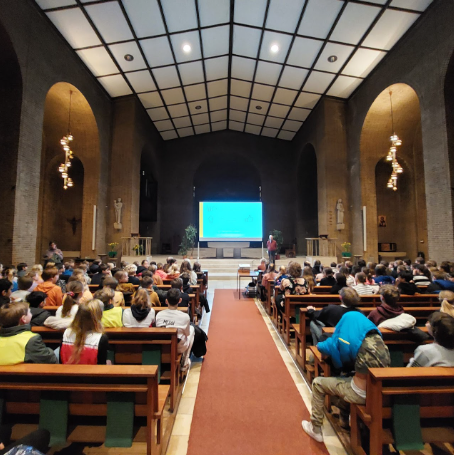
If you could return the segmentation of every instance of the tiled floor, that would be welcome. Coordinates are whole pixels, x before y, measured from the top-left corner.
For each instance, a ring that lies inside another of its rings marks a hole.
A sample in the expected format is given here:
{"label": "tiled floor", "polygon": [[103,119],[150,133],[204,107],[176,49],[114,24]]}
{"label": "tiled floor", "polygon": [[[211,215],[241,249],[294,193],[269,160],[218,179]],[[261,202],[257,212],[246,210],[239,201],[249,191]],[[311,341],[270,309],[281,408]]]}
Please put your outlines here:
{"label": "tiled floor", "polygon": [[[193,361],[181,399],[172,433],[166,455],[186,455],[187,451],[191,424],[197,393],[202,364],[201,359],[193,359]],[[295,364],[280,336],[276,332],[268,316],[264,311],[260,304],[256,303],[284,361],[292,378],[296,385],[307,408],[310,409],[311,393],[306,383],[299,370]],[[325,439],[325,443],[330,455],[347,455],[342,445],[329,423],[326,420],[323,430]],[[236,284],[226,280],[214,280],[210,278],[209,283],[209,287],[208,300],[211,308],[215,289],[233,289]],[[204,315],[201,327],[204,331],[208,333],[211,313]]]}

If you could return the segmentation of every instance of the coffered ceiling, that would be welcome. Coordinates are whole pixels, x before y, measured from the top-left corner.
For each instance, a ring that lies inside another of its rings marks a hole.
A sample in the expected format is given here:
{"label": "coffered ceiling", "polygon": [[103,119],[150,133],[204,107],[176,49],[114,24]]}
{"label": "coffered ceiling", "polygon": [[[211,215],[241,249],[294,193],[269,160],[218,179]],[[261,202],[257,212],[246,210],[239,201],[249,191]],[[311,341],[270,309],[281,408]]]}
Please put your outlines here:
{"label": "coffered ceiling", "polygon": [[291,140],[323,95],[347,99],[433,1],[431,0],[103,0],[35,0],[43,11],[110,95],[114,97],[136,94],[164,140],[228,129],[287,140]]}

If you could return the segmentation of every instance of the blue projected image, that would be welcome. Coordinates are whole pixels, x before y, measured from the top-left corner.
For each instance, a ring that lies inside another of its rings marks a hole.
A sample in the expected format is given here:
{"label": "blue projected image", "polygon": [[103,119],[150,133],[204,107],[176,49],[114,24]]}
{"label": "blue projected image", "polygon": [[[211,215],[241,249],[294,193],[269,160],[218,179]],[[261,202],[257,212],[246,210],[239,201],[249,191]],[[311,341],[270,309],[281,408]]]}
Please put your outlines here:
{"label": "blue projected image", "polygon": [[225,240],[237,240],[258,241],[262,239],[262,202],[200,202],[199,223],[200,240],[204,241]]}

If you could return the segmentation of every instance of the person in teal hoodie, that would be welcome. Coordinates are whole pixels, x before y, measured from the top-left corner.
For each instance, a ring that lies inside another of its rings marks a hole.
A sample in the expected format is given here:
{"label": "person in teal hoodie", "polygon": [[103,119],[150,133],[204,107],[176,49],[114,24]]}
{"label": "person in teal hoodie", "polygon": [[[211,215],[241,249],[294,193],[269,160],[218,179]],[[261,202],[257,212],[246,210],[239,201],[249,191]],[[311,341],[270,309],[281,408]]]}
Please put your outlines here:
{"label": "person in teal hoodie", "polygon": [[351,377],[316,377],[312,383],[312,402],[311,421],[302,421],[303,430],[316,441],[323,442],[322,426],[324,415],[324,400],[326,394],[338,397],[337,405],[341,411],[340,424],[343,428],[348,427],[349,403],[365,404],[367,376],[369,368],[385,367],[390,366],[390,358],[388,350],[377,327],[360,312],[348,312],[341,319],[337,325],[333,336],[325,341],[318,343],[317,347],[324,357],[330,357],[335,368],[340,369],[344,367],[354,366],[355,375]]}

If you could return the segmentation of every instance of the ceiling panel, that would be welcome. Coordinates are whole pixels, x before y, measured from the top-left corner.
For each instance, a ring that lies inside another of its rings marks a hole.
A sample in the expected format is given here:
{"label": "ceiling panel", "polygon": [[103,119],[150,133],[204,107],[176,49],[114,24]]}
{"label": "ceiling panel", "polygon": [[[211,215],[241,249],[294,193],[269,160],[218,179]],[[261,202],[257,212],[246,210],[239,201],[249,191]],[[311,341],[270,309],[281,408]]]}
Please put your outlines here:
{"label": "ceiling panel", "polygon": [[262,27],[263,25],[267,2],[267,0],[235,0],[234,21],[240,23],[246,24],[259,27]]}
{"label": "ceiling panel", "polygon": [[344,3],[343,1],[335,0],[309,0],[306,9],[305,13],[298,30],[298,34],[324,39],[326,38],[332,26]]}
{"label": "ceiling panel", "polygon": [[273,85],[277,83],[280,73],[282,69],[282,65],[260,61],[258,62],[255,80],[256,82]]}
{"label": "ceiling panel", "polygon": [[279,82],[279,86],[299,90],[301,87],[308,73],[308,70],[300,68],[297,68],[286,65],[282,74]]}
{"label": "ceiling panel", "polygon": [[[220,111],[210,112],[211,120],[213,122],[224,120],[227,119],[227,110],[221,110]],[[210,104],[211,106],[211,101]]]}
{"label": "ceiling panel", "polygon": [[109,43],[133,39],[133,36],[122,11],[117,1],[112,1],[104,3],[86,6],[86,10],[105,41]]}
{"label": "ceiling panel", "polygon": [[188,103],[189,108],[191,115],[204,113],[209,111],[208,110],[208,105],[207,100],[201,100],[197,101]]}
{"label": "ceiling panel", "polygon": [[168,110],[173,119],[174,118],[188,116],[189,112],[186,104],[178,104],[176,105],[168,106]]}
{"label": "ceiling panel", "polygon": [[228,93],[228,79],[224,79],[222,80],[210,82],[207,85],[208,91],[208,95],[210,98],[225,95]]}
{"label": "ceiling panel", "polygon": [[323,94],[335,76],[334,74],[317,72],[318,71],[313,71],[306,82],[304,87],[303,87],[305,91]]}
{"label": "ceiling panel", "polygon": [[[171,35],[171,39],[172,45],[176,60],[178,63],[191,61],[199,59],[202,57],[201,52],[199,36],[198,32],[194,31],[192,32],[188,32]],[[189,45],[190,49],[189,52],[185,47]]]}
{"label": "ceiling panel", "polygon": [[253,58],[257,57],[260,40],[262,34],[261,30],[240,26],[234,26],[233,39],[233,53],[239,55],[247,56]]}
{"label": "ceiling panel", "polygon": [[361,83],[362,79],[344,76],[340,75],[336,80],[327,93],[327,95],[343,98],[348,98],[353,92]]}
{"label": "ceiling panel", "polygon": [[245,132],[257,135],[261,134],[260,133],[262,128],[261,127],[256,125],[247,124],[245,128]]}
{"label": "ceiling panel", "polygon": [[244,123],[246,119],[246,112],[242,111],[234,110],[230,110],[229,115],[230,119],[231,119],[238,122],[242,122]]}
{"label": "ceiling panel", "polygon": [[321,97],[321,95],[317,94],[309,93],[305,92],[301,92],[297,99],[294,106],[310,109],[314,108],[317,103]]}
{"label": "ceiling panel", "polygon": [[227,122],[225,121],[222,121],[218,122],[212,123],[212,129],[213,131],[217,131],[227,129]]}
{"label": "ceiling panel", "polygon": [[163,107],[159,107],[157,108],[149,109],[147,110],[148,114],[153,121],[157,121],[161,120],[168,119],[168,115],[166,109]]}
{"label": "ceiling panel", "polygon": [[208,59],[205,61],[205,65],[207,80],[212,80],[226,78],[228,77],[228,64],[229,60],[228,57],[221,57],[219,58]]}
{"label": "ceiling panel", "polygon": [[299,92],[296,91],[282,88],[278,88],[275,93],[274,97],[273,102],[282,104],[291,105],[294,101]]}
{"label": "ceiling panel", "polygon": [[177,88],[166,90],[162,90],[161,93],[164,100],[167,105],[183,103],[185,102],[184,97],[183,90],[179,87]]}
{"label": "ceiling panel", "polygon": [[107,76],[98,78],[98,80],[107,91],[111,97],[116,97],[128,95],[132,93],[132,92],[122,75],[114,75],[112,76]]}
{"label": "ceiling panel", "polygon": [[213,98],[209,100],[209,104],[210,108],[211,111],[223,109],[226,109],[227,107],[227,97],[220,97],[216,98]]}
{"label": "ceiling panel", "polygon": [[382,51],[378,51],[365,49],[358,49],[350,61],[342,72],[342,74],[353,76],[362,77],[366,77],[379,62],[386,54]]}
{"label": "ceiling panel", "polygon": [[198,0],[198,4],[201,26],[210,26],[215,25],[221,23],[226,23],[230,21],[230,0]]}
{"label": "ceiling panel", "polygon": [[194,135],[194,132],[192,127],[188,127],[186,128],[177,128],[178,133],[180,137],[183,137],[190,136]]}
{"label": "ceiling panel", "polygon": [[255,60],[240,57],[232,56],[232,77],[242,79],[248,80],[252,81],[255,69],[256,64]]}
{"label": "ceiling panel", "polygon": [[163,103],[160,96],[158,92],[152,92],[148,93],[143,93],[138,95],[139,98],[145,108],[150,108],[163,106]]}
{"label": "ceiling panel", "polygon": [[221,27],[215,27],[207,29],[202,30],[202,35],[204,58],[212,57],[229,53],[229,42],[230,30],[229,26],[223,26]]}
{"label": "ceiling panel", "polygon": [[[355,48],[352,46],[336,44],[337,43],[328,43],[325,47],[318,60],[314,68],[317,70],[338,73],[343,66],[354,50]],[[334,56],[338,59],[336,61],[331,63],[327,58]]]}
{"label": "ceiling panel", "polygon": [[432,0],[394,0],[391,2],[391,6],[396,7],[414,10],[419,11],[425,11],[425,10],[432,2]]}
{"label": "ceiling panel", "polygon": [[76,52],[90,70],[95,76],[99,76],[112,74],[119,73],[118,69],[111,57],[104,47],[98,47],[94,48],[84,49]]}
{"label": "ceiling panel", "polygon": [[187,100],[190,101],[198,100],[206,98],[206,90],[205,84],[195,84],[197,85],[193,85],[185,87],[185,92]]}
{"label": "ceiling panel", "polygon": [[155,78],[160,89],[175,87],[179,86],[180,84],[177,72],[175,66],[168,66],[170,67],[159,68],[153,69],[153,74]]}
{"label": "ceiling panel", "polygon": [[79,8],[73,8],[71,9],[63,10],[46,13],[49,18],[63,36],[74,49],[100,45],[101,43],[95,32],[86,18]]}
{"label": "ceiling panel", "polygon": [[253,87],[252,98],[259,100],[266,101],[271,101],[274,91],[274,87],[255,83]]}
{"label": "ceiling panel", "polygon": [[388,10],[382,16],[364,41],[362,45],[370,47],[387,50],[390,50],[405,33],[418,18],[419,14],[407,12]]}
{"label": "ceiling panel", "polygon": [[174,61],[169,42],[167,37],[158,37],[139,41],[140,44],[143,50],[149,66],[152,67],[174,64]]}
{"label": "ceiling panel", "polygon": [[122,0],[126,11],[133,26],[137,37],[139,38],[163,34],[165,33],[165,29],[160,12],[159,7],[156,0]]}
{"label": "ceiling panel", "polygon": [[136,93],[147,92],[156,90],[156,87],[148,69],[143,71],[140,71],[131,73],[127,73],[126,76]]}
{"label": "ceiling panel", "polygon": [[319,52],[324,42],[316,40],[297,37],[294,42],[292,48],[291,52],[287,61],[288,64],[301,67],[310,68],[315,59]]}
{"label": "ceiling panel", "polygon": [[332,40],[357,45],[363,36],[381,10],[381,8],[373,6],[367,6],[362,4],[352,3],[348,3],[330,38]]}
{"label": "ceiling panel", "polygon": [[294,33],[305,2],[305,0],[271,0],[266,23],[266,28]]}
{"label": "ceiling panel", "polygon": [[37,4],[43,9],[57,8],[70,5],[74,5],[76,4],[76,0],[36,0]]}
{"label": "ceiling panel", "polygon": [[235,121],[230,120],[229,123],[229,129],[233,130],[240,131],[242,132],[244,128],[244,123],[242,123]]}
{"label": "ceiling panel", "polygon": [[169,140],[174,139],[178,137],[177,132],[176,134],[175,130],[171,130],[173,131],[168,131],[161,133],[162,138],[165,140]]}
{"label": "ceiling panel", "polygon": [[111,97],[131,95],[137,96],[164,140],[228,128],[290,141],[324,95],[347,99],[430,5],[431,0],[151,0],[35,0]]}
{"label": "ceiling panel", "polygon": [[194,127],[196,134],[200,134],[209,133],[210,131],[210,125],[195,125]]}
{"label": "ceiling panel", "polygon": [[264,35],[262,43],[260,55],[260,59],[272,61],[279,63],[284,63],[287,55],[292,38],[292,36],[280,33],[266,31]]}
{"label": "ceiling panel", "polygon": [[[143,69],[147,67],[147,65],[142,56],[136,43],[132,41],[126,43],[110,45],[109,49],[112,53],[123,71],[133,71]],[[125,58],[126,55],[133,55],[133,61],[127,61]]]}
{"label": "ceiling panel", "polygon": [[177,0],[161,0],[160,2],[164,11],[165,19],[169,32],[174,32],[192,29],[197,27],[197,19],[195,6],[195,2],[186,0],[185,1]]}
{"label": "ceiling panel", "polygon": [[245,97],[249,97],[251,92],[252,83],[233,79],[231,81],[231,94],[233,95]]}

